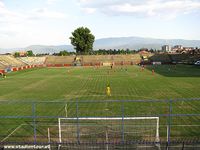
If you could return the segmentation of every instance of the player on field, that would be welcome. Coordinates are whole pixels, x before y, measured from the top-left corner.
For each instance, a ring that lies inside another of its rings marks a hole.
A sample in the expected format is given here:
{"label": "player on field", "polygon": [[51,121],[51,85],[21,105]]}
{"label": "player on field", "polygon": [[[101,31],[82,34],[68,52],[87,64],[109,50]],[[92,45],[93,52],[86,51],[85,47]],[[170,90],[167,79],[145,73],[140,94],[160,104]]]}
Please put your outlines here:
{"label": "player on field", "polygon": [[144,71],[144,65],[141,66],[141,71]]}
{"label": "player on field", "polygon": [[106,94],[107,96],[111,96],[111,91],[110,84],[107,84],[106,90]]}
{"label": "player on field", "polygon": [[1,77],[5,79],[7,77],[5,73],[0,73],[0,75],[3,76]]}
{"label": "player on field", "polygon": [[113,68],[113,63],[110,65],[112,71]]}
{"label": "player on field", "polygon": [[153,68],[152,70],[152,75],[156,74],[155,73],[155,70]]}

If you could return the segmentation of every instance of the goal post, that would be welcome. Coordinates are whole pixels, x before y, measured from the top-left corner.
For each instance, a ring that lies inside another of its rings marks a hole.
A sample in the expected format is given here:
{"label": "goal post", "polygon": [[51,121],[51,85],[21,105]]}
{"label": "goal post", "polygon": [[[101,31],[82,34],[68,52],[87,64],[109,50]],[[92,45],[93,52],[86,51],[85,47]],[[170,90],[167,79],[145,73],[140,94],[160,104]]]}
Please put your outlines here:
{"label": "goal post", "polygon": [[128,140],[134,140],[135,137],[139,138],[143,140],[147,139],[147,137],[151,138],[154,142],[159,142],[159,117],[91,117],[69,118],[65,117],[67,118],[58,118],[59,141],[60,143],[65,142],[77,142],[84,141],[91,142],[87,140],[95,140],[98,142],[105,142],[107,143],[109,138],[114,141],[121,141],[125,134],[125,141]]}

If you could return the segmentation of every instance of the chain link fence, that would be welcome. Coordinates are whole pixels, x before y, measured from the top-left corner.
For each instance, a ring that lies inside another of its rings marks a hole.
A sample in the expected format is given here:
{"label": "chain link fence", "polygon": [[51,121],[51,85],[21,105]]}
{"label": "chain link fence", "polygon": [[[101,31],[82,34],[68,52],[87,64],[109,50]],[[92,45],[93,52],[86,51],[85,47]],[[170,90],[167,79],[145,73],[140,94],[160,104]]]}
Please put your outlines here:
{"label": "chain link fence", "polygon": [[46,101],[38,102],[0,101],[0,145],[6,149],[5,146],[28,145],[47,145],[46,149],[150,149],[199,149],[200,135],[200,98],[195,98],[193,99],[159,100],[128,100],[90,101]]}

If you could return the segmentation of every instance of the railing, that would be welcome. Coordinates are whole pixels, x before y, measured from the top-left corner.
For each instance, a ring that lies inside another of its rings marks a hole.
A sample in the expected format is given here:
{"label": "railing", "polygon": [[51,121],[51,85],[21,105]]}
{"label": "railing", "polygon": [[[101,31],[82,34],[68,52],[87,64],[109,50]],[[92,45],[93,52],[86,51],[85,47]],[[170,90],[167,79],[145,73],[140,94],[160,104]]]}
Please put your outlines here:
{"label": "railing", "polygon": [[[122,100],[73,101],[36,101],[32,102],[22,101],[0,101],[0,145],[15,145],[19,144],[22,145],[27,144],[40,145],[67,146],[74,146],[79,147],[81,144],[85,146],[90,145],[104,148],[109,147],[111,149],[115,147],[133,147],[137,145],[144,146],[154,146],[161,149],[164,148],[177,147],[185,148],[192,145],[198,147],[200,143],[200,98],[193,98],[195,99],[157,100]],[[61,126],[63,130],[59,130],[59,119],[70,120],[61,122]],[[158,128],[159,130],[159,140],[155,140],[155,137],[158,137]],[[155,118],[159,118],[159,129],[158,126],[158,120],[156,123]],[[105,118],[103,119],[93,119],[95,118]],[[62,137],[58,132],[62,132]],[[89,120],[88,118],[94,118]],[[144,118],[149,118],[148,120]]]}

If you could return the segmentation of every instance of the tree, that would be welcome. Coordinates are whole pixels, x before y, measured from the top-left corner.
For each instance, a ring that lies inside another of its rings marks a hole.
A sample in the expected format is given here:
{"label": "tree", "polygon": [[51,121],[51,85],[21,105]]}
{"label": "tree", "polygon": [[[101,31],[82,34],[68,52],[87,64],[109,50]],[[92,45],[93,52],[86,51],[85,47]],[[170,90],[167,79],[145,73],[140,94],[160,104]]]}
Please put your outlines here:
{"label": "tree", "polygon": [[20,53],[19,52],[15,52],[14,55],[15,57],[19,57],[20,55]]}
{"label": "tree", "polygon": [[31,50],[27,51],[27,56],[34,56],[33,52],[34,51]]}
{"label": "tree", "polygon": [[95,38],[95,37],[87,27],[83,28],[85,27],[80,27],[78,28],[72,32],[72,36],[70,37],[71,43],[75,48],[77,53],[80,54],[86,54],[90,53],[93,49],[93,45]]}
{"label": "tree", "polygon": [[59,56],[66,56],[70,54],[65,50],[64,51],[60,51],[59,54]]}

